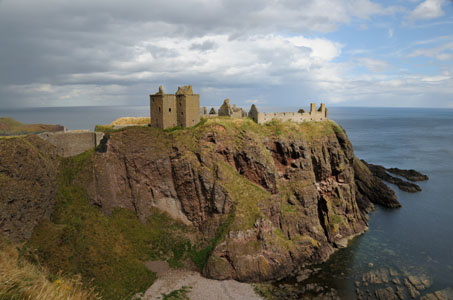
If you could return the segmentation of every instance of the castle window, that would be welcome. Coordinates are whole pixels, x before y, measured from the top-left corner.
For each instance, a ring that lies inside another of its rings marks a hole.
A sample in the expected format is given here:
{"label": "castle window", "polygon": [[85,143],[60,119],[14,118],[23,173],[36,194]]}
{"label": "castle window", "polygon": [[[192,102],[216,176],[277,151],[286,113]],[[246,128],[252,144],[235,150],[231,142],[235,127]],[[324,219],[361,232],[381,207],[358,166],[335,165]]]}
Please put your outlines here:
{"label": "castle window", "polygon": [[181,112],[181,115],[183,115],[183,112]]}
{"label": "castle window", "polygon": [[159,106],[158,109],[159,113],[161,110],[161,108]]}
{"label": "castle window", "polygon": [[171,112],[171,108],[169,108],[169,112]]}

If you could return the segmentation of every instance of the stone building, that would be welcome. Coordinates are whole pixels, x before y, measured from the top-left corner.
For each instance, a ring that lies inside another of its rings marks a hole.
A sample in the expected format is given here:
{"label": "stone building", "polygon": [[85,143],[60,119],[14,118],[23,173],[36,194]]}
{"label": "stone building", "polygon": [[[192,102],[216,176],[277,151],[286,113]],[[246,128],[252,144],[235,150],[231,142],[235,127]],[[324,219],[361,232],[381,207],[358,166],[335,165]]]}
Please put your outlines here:
{"label": "stone building", "polygon": [[257,124],[263,124],[272,120],[275,119],[283,121],[291,121],[299,123],[309,121],[321,121],[328,120],[328,111],[325,106],[322,102],[319,108],[320,109],[316,109],[316,104],[311,102],[310,107],[310,112],[305,112],[302,108],[297,112],[291,112],[269,113],[260,113],[255,105],[253,104],[248,114],[248,116],[254,120]]}
{"label": "stone building", "polygon": [[200,120],[200,111],[199,94],[194,94],[191,85],[188,86],[178,87],[176,94],[165,94],[161,85],[157,94],[150,95],[150,103],[151,125],[153,127],[164,129],[180,126],[184,128],[196,125]]}

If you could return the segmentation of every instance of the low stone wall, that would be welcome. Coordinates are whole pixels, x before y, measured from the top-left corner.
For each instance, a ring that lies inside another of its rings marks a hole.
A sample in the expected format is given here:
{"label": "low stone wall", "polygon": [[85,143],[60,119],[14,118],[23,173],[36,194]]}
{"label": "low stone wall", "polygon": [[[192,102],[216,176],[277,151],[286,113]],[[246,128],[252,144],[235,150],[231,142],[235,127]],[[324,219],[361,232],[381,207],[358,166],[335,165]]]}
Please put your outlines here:
{"label": "low stone wall", "polygon": [[259,113],[259,119],[258,123],[262,124],[271,121],[272,119],[276,119],[282,121],[291,121],[299,123],[310,121],[319,121],[328,120],[324,113],[316,111],[314,112],[307,112],[303,113],[293,112],[271,113]]}
{"label": "low stone wall", "polygon": [[54,145],[57,149],[57,153],[61,156],[66,157],[74,156],[93,148],[99,145],[105,133],[99,132],[86,131],[80,130],[74,131],[56,132],[54,133],[48,132],[37,135],[43,139]]}

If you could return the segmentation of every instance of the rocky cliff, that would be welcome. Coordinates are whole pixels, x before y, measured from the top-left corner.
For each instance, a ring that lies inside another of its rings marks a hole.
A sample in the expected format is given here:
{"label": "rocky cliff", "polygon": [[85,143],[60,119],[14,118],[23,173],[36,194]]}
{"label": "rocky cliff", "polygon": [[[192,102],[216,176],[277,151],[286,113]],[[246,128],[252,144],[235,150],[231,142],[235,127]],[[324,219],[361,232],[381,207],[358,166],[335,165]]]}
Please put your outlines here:
{"label": "rocky cliff", "polygon": [[107,215],[116,207],[132,209],[143,221],[152,212],[151,207],[156,207],[184,223],[194,227],[201,232],[204,241],[215,240],[215,245],[203,269],[203,274],[209,277],[220,279],[232,278],[243,281],[273,280],[289,274],[296,265],[318,263],[325,260],[336,248],[344,246],[349,238],[361,233],[367,228],[367,214],[373,207],[372,202],[392,207],[399,206],[393,192],[371,174],[363,164],[354,157],[353,148],[342,129],[333,122],[309,123],[305,124],[275,123],[265,126],[256,125],[247,120],[209,120],[206,124],[191,130],[168,132],[154,129],[134,128],[110,134],[109,139],[103,144],[103,151],[95,154],[93,169],[89,176],[83,179],[92,203],[102,208]]}
{"label": "rocky cliff", "polygon": [[[173,251],[175,257],[184,257],[180,251],[192,251],[195,262],[205,276],[218,279],[232,278],[243,281],[260,281],[278,279],[291,273],[295,267],[324,261],[336,248],[347,246],[347,240],[367,230],[367,214],[374,208],[373,203],[394,207],[400,206],[393,192],[369,171],[366,165],[354,156],[353,148],[342,128],[332,121],[297,124],[289,122],[274,122],[264,125],[259,125],[250,120],[216,118],[205,121],[193,128],[164,131],[152,128],[128,128],[108,133],[97,151],[84,155],[84,159],[70,158],[66,160],[77,161],[77,172],[70,173],[75,164],[66,164],[64,184],[70,189],[77,187],[83,191],[69,194],[67,189],[59,193],[60,205],[50,223],[43,224],[30,245],[39,249],[42,261],[50,260],[56,266],[84,264],[93,267],[89,261],[99,249],[88,245],[82,247],[76,245],[90,230],[110,223],[95,225],[99,216],[89,221],[85,217],[75,218],[75,211],[64,197],[87,197],[88,201],[108,216],[120,209],[132,210],[145,225],[156,211],[163,211],[194,232],[190,238],[190,246],[182,246]],[[15,207],[15,211],[36,211],[31,221],[22,213],[16,218],[34,223],[51,214],[58,161],[53,154],[53,148],[47,145],[45,151],[22,150],[7,160],[21,165],[4,165],[4,153],[1,159],[0,177],[8,185],[15,177],[8,172],[18,170],[16,186],[33,186],[35,192],[16,190],[10,194],[18,194],[27,206]],[[45,141],[29,140],[3,142],[20,147],[41,147]],[[52,243],[74,249],[51,254],[52,249],[44,249]],[[117,255],[135,251],[133,247],[124,249],[113,246]],[[156,249],[152,239],[143,238],[141,244]],[[11,221],[3,217],[0,228],[9,228]],[[65,219],[74,218],[75,229],[61,229],[70,227]],[[153,257],[164,256],[162,249],[158,254],[144,250]],[[3,193],[1,199],[6,206],[10,198]],[[26,239],[33,226],[28,230],[18,236]],[[86,240],[92,244],[99,232]],[[33,165],[33,171],[24,168],[24,164]],[[48,240],[56,232],[62,236]],[[55,260],[64,257],[65,265]],[[83,265],[75,269],[83,273]],[[122,236],[123,243],[130,236]],[[83,257],[84,248],[89,258]],[[107,232],[102,238],[110,239]],[[8,215],[15,215],[10,208]]]}

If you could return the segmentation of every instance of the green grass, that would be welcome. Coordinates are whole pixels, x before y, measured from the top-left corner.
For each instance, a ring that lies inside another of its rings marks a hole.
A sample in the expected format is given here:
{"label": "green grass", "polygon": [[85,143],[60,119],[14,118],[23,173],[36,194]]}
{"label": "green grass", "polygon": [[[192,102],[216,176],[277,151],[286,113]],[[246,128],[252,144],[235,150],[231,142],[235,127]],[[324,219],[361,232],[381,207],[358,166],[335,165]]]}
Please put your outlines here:
{"label": "green grass", "polygon": [[28,262],[21,258],[18,250],[20,245],[6,240],[0,235],[0,299],[5,300],[13,300],[28,299],[45,300],[49,299],[58,300],[97,300],[101,299],[94,291],[90,285],[83,284],[78,276],[72,277],[62,277],[61,275],[49,274],[46,270]]}
{"label": "green grass", "polygon": [[191,259],[201,272],[203,269],[216,245],[223,239],[225,235],[229,230],[232,223],[235,217],[235,212],[233,208],[233,211],[229,214],[224,223],[219,226],[213,239],[209,241],[208,246],[203,248],[200,250],[193,249],[191,253]]}
{"label": "green grass", "polygon": [[257,205],[260,203],[265,203],[271,197],[270,193],[243,177],[238,172],[225,162],[219,162],[219,167],[222,171],[224,177],[221,183],[228,192],[235,205],[235,215],[234,220],[230,226],[230,230],[236,231],[254,228],[254,225],[257,220],[265,217]]}

